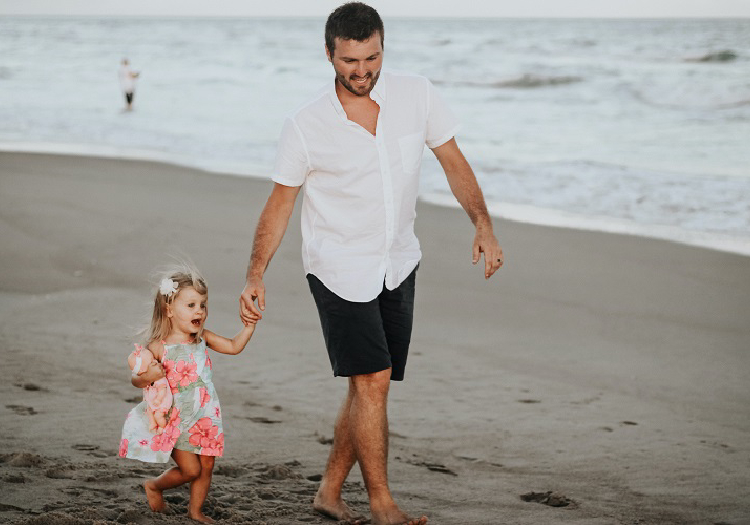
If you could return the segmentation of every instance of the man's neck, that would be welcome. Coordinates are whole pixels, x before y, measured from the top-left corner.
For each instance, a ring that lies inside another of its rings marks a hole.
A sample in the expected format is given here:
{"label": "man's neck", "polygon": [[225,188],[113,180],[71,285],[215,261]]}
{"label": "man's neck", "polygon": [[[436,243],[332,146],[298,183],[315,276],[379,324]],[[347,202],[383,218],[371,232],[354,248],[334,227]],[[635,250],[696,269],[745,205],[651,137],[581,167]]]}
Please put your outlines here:
{"label": "man's neck", "polygon": [[349,120],[358,124],[374,136],[376,133],[377,122],[380,106],[368,94],[359,96],[352,93],[336,79],[336,94]]}

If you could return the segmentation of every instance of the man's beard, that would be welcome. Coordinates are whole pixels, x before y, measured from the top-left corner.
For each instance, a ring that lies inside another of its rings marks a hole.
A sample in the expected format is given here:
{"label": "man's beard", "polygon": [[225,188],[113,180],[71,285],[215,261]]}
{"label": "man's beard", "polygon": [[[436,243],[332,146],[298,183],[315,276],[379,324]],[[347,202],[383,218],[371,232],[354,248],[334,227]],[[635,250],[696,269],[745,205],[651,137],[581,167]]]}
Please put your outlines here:
{"label": "man's beard", "polygon": [[373,77],[371,73],[367,73],[366,78],[371,76],[371,80],[369,86],[364,92],[358,91],[356,87],[346,78],[342,75],[336,72],[336,77],[340,84],[345,87],[348,91],[357,96],[364,96],[369,95],[370,91],[374,88],[379,78],[380,72],[379,70]]}

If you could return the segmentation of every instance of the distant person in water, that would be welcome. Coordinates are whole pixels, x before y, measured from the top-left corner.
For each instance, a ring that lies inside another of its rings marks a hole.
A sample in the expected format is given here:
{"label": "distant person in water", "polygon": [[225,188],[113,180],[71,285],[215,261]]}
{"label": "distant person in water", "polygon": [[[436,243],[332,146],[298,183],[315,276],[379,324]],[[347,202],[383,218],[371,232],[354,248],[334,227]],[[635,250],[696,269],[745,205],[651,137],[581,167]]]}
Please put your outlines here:
{"label": "distant person in water", "polygon": [[123,58],[119,71],[119,80],[121,88],[125,96],[126,102],[126,111],[132,111],[133,107],[132,108],[135,88],[135,80],[139,77],[139,73],[131,69],[128,58]]}

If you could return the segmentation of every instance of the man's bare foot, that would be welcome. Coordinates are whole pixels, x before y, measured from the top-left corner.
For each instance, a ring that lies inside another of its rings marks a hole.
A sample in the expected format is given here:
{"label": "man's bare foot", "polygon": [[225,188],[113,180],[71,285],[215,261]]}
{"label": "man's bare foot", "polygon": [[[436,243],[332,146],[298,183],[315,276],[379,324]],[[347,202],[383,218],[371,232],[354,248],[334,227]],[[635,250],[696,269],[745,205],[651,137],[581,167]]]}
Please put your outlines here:
{"label": "man's bare foot", "polygon": [[339,498],[338,501],[332,503],[325,501],[317,493],[313,503],[313,509],[329,518],[336,520],[343,521],[353,525],[362,525],[369,522],[364,516],[357,514],[350,509],[343,500]]}
{"label": "man's bare foot", "polygon": [[162,491],[157,489],[154,485],[154,480],[148,480],[143,484],[149,506],[153,512],[165,512],[168,508],[163,498]]}
{"label": "man's bare foot", "polygon": [[188,518],[203,523],[214,523],[216,522],[212,519],[206,516],[201,512],[195,513],[188,512]]}
{"label": "man's bare foot", "polygon": [[394,505],[393,507],[380,511],[372,511],[372,521],[373,525],[424,525],[428,522],[428,518],[425,515],[418,518],[411,518],[397,507]]}

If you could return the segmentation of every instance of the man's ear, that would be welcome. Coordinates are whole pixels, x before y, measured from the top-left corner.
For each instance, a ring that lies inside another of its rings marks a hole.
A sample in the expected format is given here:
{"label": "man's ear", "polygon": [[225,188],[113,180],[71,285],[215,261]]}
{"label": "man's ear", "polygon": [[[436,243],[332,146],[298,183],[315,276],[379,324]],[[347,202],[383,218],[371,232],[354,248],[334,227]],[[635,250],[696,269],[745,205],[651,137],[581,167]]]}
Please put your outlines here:
{"label": "man's ear", "polygon": [[328,61],[332,63],[332,55],[328,48],[326,44],[324,44],[324,46],[326,54]]}

